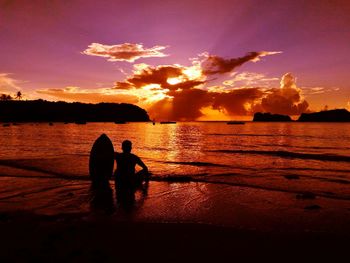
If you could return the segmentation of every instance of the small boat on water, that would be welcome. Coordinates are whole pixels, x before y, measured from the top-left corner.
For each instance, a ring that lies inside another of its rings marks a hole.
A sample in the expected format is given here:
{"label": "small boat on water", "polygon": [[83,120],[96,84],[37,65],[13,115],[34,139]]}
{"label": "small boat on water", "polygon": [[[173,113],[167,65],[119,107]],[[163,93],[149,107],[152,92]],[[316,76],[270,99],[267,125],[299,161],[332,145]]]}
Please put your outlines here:
{"label": "small boat on water", "polygon": [[160,122],[160,124],[176,124],[176,122],[174,121],[162,121],[164,122]]}
{"label": "small boat on water", "polygon": [[81,125],[86,124],[86,121],[75,121],[75,124],[77,124]]}
{"label": "small boat on water", "polygon": [[226,123],[229,125],[241,125],[246,123],[242,121],[241,121],[230,121]]}

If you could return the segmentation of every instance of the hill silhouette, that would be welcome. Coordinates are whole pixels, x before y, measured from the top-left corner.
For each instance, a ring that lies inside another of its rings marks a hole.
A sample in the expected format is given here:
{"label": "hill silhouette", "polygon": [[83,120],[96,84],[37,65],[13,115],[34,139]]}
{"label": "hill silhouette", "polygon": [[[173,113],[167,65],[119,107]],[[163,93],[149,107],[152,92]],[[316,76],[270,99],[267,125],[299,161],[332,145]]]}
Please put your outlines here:
{"label": "hill silhouette", "polygon": [[149,116],[145,110],[135,105],[123,103],[108,103],[90,104],[75,102],[71,103],[65,102],[51,102],[39,99],[40,100],[18,101],[0,101],[0,121],[3,122],[122,122],[126,121],[128,122],[149,121]]}
{"label": "hill silhouette", "polygon": [[262,122],[289,122],[293,120],[287,115],[274,114],[268,113],[264,113],[258,112],[254,114],[254,116],[253,121],[257,122],[261,121]]}
{"label": "hill silhouette", "polygon": [[298,121],[303,122],[350,122],[350,112],[345,109],[337,109],[333,110],[323,111],[312,113],[304,113],[299,117]]}

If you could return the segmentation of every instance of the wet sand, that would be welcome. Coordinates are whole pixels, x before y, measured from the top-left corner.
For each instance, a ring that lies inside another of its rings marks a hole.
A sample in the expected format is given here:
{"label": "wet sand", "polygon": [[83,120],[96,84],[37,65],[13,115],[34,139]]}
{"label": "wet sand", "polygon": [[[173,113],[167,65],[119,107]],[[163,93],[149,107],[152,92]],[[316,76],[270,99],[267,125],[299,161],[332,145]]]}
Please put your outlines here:
{"label": "wet sand", "polygon": [[296,261],[338,261],[346,255],[350,233],[350,201],[346,199],[332,198],[310,193],[300,193],[232,185],[225,185],[203,182],[168,182],[150,181],[147,187],[136,192],[133,205],[117,202],[113,182],[109,191],[93,191],[88,180],[74,180],[74,178],[46,178],[49,174],[5,166],[1,166],[0,230],[2,235],[0,262],[64,262],[68,261],[83,262],[115,262],[121,259],[163,261],[167,262],[210,261],[260,260],[264,258],[277,262]]}
{"label": "wet sand", "polygon": [[2,237],[0,262],[7,262],[137,262],[142,261],[153,262],[254,262],[267,259],[271,262],[339,262],[347,257],[348,235],[307,232],[264,232],[204,224],[182,223],[118,222],[105,217],[92,220],[83,219],[79,216],[70,215],[50,217],[38,217],[28,214],[23,214],[15,220],[8,218],[9,222],[5,222],[3,217],[0,226]]}

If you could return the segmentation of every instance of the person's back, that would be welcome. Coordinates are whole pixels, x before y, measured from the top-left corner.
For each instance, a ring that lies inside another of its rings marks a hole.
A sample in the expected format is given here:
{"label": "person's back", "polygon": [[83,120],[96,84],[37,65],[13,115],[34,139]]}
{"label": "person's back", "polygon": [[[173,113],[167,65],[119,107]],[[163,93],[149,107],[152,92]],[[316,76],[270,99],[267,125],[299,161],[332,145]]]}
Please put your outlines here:
{"label": "person's back", "polygon": [[[116,177],[116,183],[120,185],[118,186],[131,184],[141,182],[148,173],[147,166],[143,163],[139,157],[131,153],[132,145],[131,141],[127,140],[122,142],[122,147],[123,153],[116,153],[115,156],[117,167],[115,175]],[[141,166],[143,169],[139,172],[135,174],[135,166],[137,165]]]}
{"label": "person's back", "polygon": [[123,176],[121,177],[127,176],[129,177],[134,175],[135,173],[135,167],[139,158],[135,155],[131,153],[127,153],[123,152],[124,153],[116,153],[117,170],[116,171],[117,176]]}

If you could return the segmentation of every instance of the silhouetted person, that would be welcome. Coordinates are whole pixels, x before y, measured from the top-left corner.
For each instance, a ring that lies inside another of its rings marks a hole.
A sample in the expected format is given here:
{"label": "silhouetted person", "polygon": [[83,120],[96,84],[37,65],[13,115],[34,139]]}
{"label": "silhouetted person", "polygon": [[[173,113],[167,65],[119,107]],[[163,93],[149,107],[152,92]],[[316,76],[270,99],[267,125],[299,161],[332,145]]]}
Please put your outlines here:
{"label": "silhouetted person", "polygon": [[[148,169],[146,165],[142,161],[139,157],[131,153],[132,148],[132,144],[130,140],[125,140],[122,144],[122,153],[115,153],[115,157],[117,165],[117,168],[115,174],[116,183],[121,187],[135,187],[141,184],[145,180],[147,180],[148,176]],[[143,168],[143,169],[135,174],[135,168],[136,164]]]}
{"label": "silhouetted person", "polygon": [[[122,153],[115,153],[115,159],[117,164],[117,168],[115,172],[116,193],[117,201],[120,204],[127,210],[131,210],[135,202],[135,192],[139,189],[147,192],[148,183],[147,185],[149,175],[147,166],[145,165],[139,157],[131,153],[132,148],[132,144],[130,140],[125,140],[122,144]],[[136,173],[135,172],[135,168],[137,164],[143,169]],[[146,184],[142,184],[145,180]]]}

